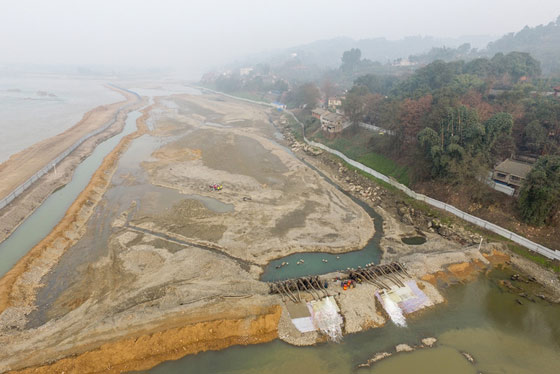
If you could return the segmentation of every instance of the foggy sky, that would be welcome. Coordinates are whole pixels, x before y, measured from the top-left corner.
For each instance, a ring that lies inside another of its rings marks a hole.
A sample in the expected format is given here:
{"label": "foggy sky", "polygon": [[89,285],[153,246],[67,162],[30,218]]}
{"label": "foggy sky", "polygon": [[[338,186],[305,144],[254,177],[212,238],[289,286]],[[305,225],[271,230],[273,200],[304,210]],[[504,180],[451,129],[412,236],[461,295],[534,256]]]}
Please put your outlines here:
{"label": "foggy sky", "polygon": [[560,14],[560,0],[381,0],[280,0],[276,1],[260,0],[199,1],[185,0],[98,0],[94,1],[72,0],[0,0],[0,63],[94,64],[143,67],[172,67],[187,71],[199,71],[209,64],[225,63],[234,58],[258,51],[276,49],[339,36],[347,36],[355,38],[384,37],[396,39],[412,35],[427,35],[441,37],[489,34],[499,36],[507,32],[519,30],[526,25],[533,26],[555,20]]}

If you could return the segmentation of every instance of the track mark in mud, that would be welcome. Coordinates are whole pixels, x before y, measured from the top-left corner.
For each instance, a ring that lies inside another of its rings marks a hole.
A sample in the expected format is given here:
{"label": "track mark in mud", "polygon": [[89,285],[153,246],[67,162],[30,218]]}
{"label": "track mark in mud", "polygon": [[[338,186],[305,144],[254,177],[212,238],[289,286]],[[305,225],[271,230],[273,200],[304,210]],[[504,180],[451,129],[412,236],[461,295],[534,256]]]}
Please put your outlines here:
{"label": "track mark in mud", "polygon": [[151,235],[166,241],[177,244],[187,247],[193,247],[204,250],[209,251],[213,253],[227,258],[239,264],[242,269],[248,272],[250,271],[250,267],[253,266],[262,267],[259,264],[238,258],[231,255],[218,249],[203,245],[199,243],[190,242],[172,237],[166,234],[142,228],[130,224],[126,224],[125,228],[138,232]]}

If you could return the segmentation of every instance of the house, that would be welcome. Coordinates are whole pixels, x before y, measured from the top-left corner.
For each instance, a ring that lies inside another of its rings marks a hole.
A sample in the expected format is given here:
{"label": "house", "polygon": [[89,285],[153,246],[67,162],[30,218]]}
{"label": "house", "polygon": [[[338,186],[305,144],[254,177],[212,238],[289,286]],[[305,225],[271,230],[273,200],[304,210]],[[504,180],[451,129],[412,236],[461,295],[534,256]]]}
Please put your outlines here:
{"label": "house", "polygon": [[345,117],[337,113],[334,113],[321,108],[317,108],[312,110],[312,116],[320,120],[321,124],[321,130],[329,134],[334,134],[342,132],[342,130],[348,127],[351,123],[347,121]]}
{"label": "house", "polygon": [[342,130],[350,125],[350,122],[347,122],[345,118],[341,115],[336,113],[327,112],[321,116],[320,121],[321,119],[321,127],[322,131],[330,134],[334,134],[342,132]]}
{"label": "house", "polygon": [[242,76],[246,76],[250,74],[253,70],[253,69],[254,68],[250,67],[239,68],[239,75]]}
{"label": "house", "polygon": [[316,108],[312,110],[312,116],[320,120],[323,115],[327,113],[328,113],[328,111],[324,109],[320,108]]}
{"label": "house", "polygon": [[327,103],[329,108],[333,108],[335,109],[342,106],[342,100],[345,98],[339,97],[329,97]]}
{"label": "house", "polygon": [[532,164],[511,159],[508,158],[499,164],[495,167],[493,173],[492,178],[495,182],[506,184],[517,189],[521,187],[526,177],[531,170],[533,166]]}

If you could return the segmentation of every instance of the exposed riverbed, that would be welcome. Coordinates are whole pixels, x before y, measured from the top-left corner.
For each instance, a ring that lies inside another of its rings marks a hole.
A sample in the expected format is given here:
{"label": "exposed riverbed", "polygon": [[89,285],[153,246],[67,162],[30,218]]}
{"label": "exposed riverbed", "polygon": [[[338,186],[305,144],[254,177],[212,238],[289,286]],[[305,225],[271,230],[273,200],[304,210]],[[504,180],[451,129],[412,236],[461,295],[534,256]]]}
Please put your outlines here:
{"label": "exposed riverbed", "polygon": [[62,218],[68,208],[89,182],[93,174],[101,164],[104,158],[118,143],[122,138],[136,129],[136,121],[140,114],[137,110],[128,114],[125,127],[122,132],[99,144],[90,156],[85,159],[76,169],[71,182],[49,196],[41,206],[32,214],[4,241],[0,245],[0,277],[12,268],[14,264],[51,231]]}
{"label": "exposed riverbed", "polygon": [[[2,316],[0,341],[8,349],[1,355],[2,368],[42,365],[56,357],[72,357],[41,368],[42,372],[73,370],[105,370],[109,362],[113,373],[149,367],[164,360],[237,344],[249,344],[287,337],[281,328],[283,301],[278,295],[270,295],[266,280],[323,273],[380,261],[382,241],[393,240],[382,248],[395,257],[405,253],[413,262],[410,270],[420,278],[426,271],[428,261],[433,272],[453,262],[486,261],[480,253],[430,233],[426,243],[408,247],[400,238],[414,232],[413,226],[403,227],[382,207],[374,209],[344,191],[309,163],[303,162],[277,143],[277,130],[270,126],[270,113],[258,107],[212,96],[202,97],[185,95],[156,100],[151,112],[145,111],[139,122],[151,124],[125,148],[114,167],[106,169],[104,182],[97,185],[89,213],[78,214],[80,229],[68,226],[64,251],[38,278],[29,272],[36,288],[32,297],[23,299],[25,307],[11,306]],[[240,373],[282,373],[290,370],[349,373],[378,351],[391,351],[399,342],[417,346],[422,338],[435,335],[439,340],[438,347],[395,356],[376,364],[371,370],[468,373],[495,367],[504,372],[512,372],[505,357],[528,349],[545,356],[540,372],[548,372],[548,364],[559,351],[559,309],[543,300],[516,302],[517,296],[498,288],[497,280],[510,276],[497,270],[491,276],[466,285],[455,285],[444,291],[448,304],[408,318],[407,327],[397,327],[390,321],[383,327],[345,336],[341,344],[327,343],[308,348],[295,348],[280,342],[202,354],[159,365],[152,372]],[[346,333],[382,325],[365,323],[365,315],[373,310],[372,321],[386,321],[374,308],[373,288],[363,286],[334,297],[346,315]],[[522,370],[535,364],[527,357],[514,364]],[[476,358],[474,367],[460,353],[463,349]],[[46,248],[54,253],[63,246],[54,241]],[[491,358],[486,352],[490,346],[500,346]],[[208,187],[216,183],[225,186],[220,192]],[[128,118],[138,118],[139,112],[132,112]],[[291,264],[275,269],[282,261]],[[429,366],[438,361],[440,369]]]}

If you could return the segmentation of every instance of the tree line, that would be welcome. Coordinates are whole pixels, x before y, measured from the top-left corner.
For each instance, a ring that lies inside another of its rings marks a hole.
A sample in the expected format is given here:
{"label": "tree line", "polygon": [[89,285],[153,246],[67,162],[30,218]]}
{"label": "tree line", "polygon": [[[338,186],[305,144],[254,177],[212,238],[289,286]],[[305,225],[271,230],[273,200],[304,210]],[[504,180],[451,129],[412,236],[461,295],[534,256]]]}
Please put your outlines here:
{"label": "tree line", "polygon": [[355,123],[363,121],[393,130],[396,136],[372,140],[371,146],[373,150],[397,159],[411,166],[417,180],[439,179],[450,184],[480,183],[496,163],[514,154],[526,154],[540,159],[521,190],[518,202],[521,215],[528,223],[539,224],[552,222],[560,207],[560,99],[549,94],[550,86],[541,77],[540,63],[527,53],[513,52],[506,54],[499,53],[491,58],[480,58],[469,61],[436,61],[418,69],[405,79],[389,76],[365,75],[358,77],[346,95],[344,106],[345,113]]}

